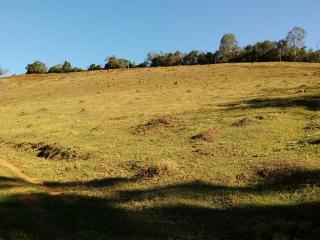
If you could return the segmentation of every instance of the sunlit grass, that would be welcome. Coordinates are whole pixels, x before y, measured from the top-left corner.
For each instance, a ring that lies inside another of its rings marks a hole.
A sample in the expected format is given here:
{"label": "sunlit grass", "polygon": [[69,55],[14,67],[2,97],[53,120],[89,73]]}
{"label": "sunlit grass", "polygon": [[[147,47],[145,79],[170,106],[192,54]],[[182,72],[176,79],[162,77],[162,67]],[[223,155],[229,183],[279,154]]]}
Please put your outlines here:
{"label": "sunlit grass", "polygon": [[[315,138],[320,130],[320,64],[261,63],[257,64],[233,64],[186,67],[104,71],[96,72],[13,77],[0,80],[1,93],[0,100],[0,157],[13,163],[26,173],[42,180],[52,187],[63,190],[66,195],[52,200],[40,197],[44,205],[72,207],[73,197],[90,205],[97,201],[101,204],[110,204],[110,208],[130,216],[128,222],[137,221],[137,231],[128,231],[128,238],[146,239],[157,238],[207,239],[215,231],[218,239],[224,236],[246,238],[242,234],[255,231],[266,239],[285,239],[313,237],[319,227],[310,217],[307,227],[303,225],[304,214],[309,214],[309,205],[319,212],[320,190],[319,186],[320,152],[319,143],[312,144],[306,140]],[[49,160],[37,157],[35,150],[13,147],[18,143],[45,144],[58,144],[65,149],[72,148],[77,149],[79,156],[88,155],[89,159]],[[257,170],[274,168],[293,165],[294,169],[279,175],[275,183],[268,182],[268,177],[257,176]],[[166,115],[179,119],[179,124],[153,126],[141,133],[136,129],[152,119],[160,119]],[[107,236],[105,231],[91,226],[95,221],[88,220],[83,230],[92,239],[104,239],[103,236],[119,238],[125,237],[112,232]],[[192,141],[192,137],[211,128],[216,132],[211,141]],[[300,171],[305,182],[285,181],[295,171]],[[7,199],[18,194],[12,192],[8,187],[1,190],[0,198]],[[37,233],[21,224],[21,229],[32,236],[45,236]],[[10,231],[0,219],[0,233]],[[148,170],[166,165],[165,170],[154,173]],[[74,238],[79,229],[71,229],[66,235]],[[159,229],[153,236],[148,233],[161,225],[168,227]],[[67,217],[67,221],[81,221],[74,215]],[[292,212],[291,219],[283,217],[283,212]],[[239,225],[229,230],[228,225],[238,221]],[[223,228],[217,222],[213,223],[209,220],[227,222]],[[103,217],[97,217],[98,225],[103,225]],[[248,124],[238,124],[245,118],[249,118]],[[84,207],[84,211],[80,215],[90,214],[90,210]],[[81,204],[75,204],[76,211],[81,211]],[[248,214],[248,219],[240,219],[243,213]],[[180,222],[180,227],[174,227],[172,222]],[[277,221],[270,223],[273,214]],[[7,176],[1,168],[0,176]],[[49,210],[55,219],[59,217]],[[56,227],[60,228],[64,225],[60,223]]]}

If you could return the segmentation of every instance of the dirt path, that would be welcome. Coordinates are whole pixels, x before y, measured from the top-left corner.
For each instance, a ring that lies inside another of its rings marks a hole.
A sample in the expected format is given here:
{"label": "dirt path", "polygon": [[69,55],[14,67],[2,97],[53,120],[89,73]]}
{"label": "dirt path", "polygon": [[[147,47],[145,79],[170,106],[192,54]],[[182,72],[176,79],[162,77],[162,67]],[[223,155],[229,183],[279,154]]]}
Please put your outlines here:
{"label": "dirt path", "polygon": [[[48,211],[47,207],[41,196],[42,192],[40,195],[29,192],[28,187],[25,185],[14,189],[15,193],[19,199],[26,203],[25,207],[30,210],[37,216],[46,216],[50,214],[50,211]],[[52,197],[61,195],[62,193],[61,191],[53,190],[46,186],[42,181],[35,178],[29,176],[22,171],[17,167],[7,161],[0,158],[0,168],[2,167],[9,170],[12,174],[21,179],[24,183],[35,186],[41,190],[47,195]],[[45,221],[36,222],[39,229],[50,229],[54,234],[61,231],[58,226],[52,223]],[[7,239],[0,236],[0,240]]]}
{"label": "dirt path", "polygon": [[18,177],[27,183],[34,185],[38,187],[44,191],[46,193],[51,196],[56,196],[62,194],[62,192],[50,189],[51,188],[46,187],[44,183],[40,180],[31,177],[22,172],[19,168],[16,167],[12,164],[2,159],[0,159],[0,166],[4,167],[8,169]]}

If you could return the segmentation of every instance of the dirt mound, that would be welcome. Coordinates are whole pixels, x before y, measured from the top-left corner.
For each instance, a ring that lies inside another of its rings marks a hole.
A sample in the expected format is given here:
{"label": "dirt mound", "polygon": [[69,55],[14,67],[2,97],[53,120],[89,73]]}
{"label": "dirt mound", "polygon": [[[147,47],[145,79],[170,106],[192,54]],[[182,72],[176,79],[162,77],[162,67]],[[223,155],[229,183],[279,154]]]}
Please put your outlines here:
{"label": "dirt mound", "polygon": [[192,137],[191,140],[196,141],[210,141],[214,140],[217,135],[217,129],[213,128],[211,128],[203,132]]}
{"label": "dirt mound", "polygon": [[78,152],[80,151],[75,148],[65,148],[61,146],[58,144],[52,144],[52,145],[40,143],[41,144],[24,143],[14,144],[14,148],[17,148],[22,149],[26,151],[32,151],[36,152],[36,156],[40,158],[43,158],[51,160],[71,160],[80,159],[87,160],[90,158],[89,154],[81,154]]}
{"label": "dirt mound", "polygon": [[141,169],[139,172],[136,177],[141,178],[150,178],[161,175],[161,169],[160,169],[157,167],[147,167],[149,168]]}
{"label": "dirt mound", "polygon": [[280,164],[270,167],[263,167],[255,170],[255,174],[258,179],[258,182],[262,184],[269,184],[273,186],[275,185],[282,186],[288,186],[292,184],[300,185],[305,184],[319,184],[320,176],[318,172],[311,171],[300,166],[290,163],[286,163],[288,164],[282,163],[284,164]]}
{"label": "dirt mound", "polygon": [[141,179],[151,178],[158,177],[168,174],[173,172],[175,168],[171,163],[165,163],[154,166],[143,168],[139,168],[136,178]]}
{"label": "dirt mound", "polygon": [[157,130],[178,130],[184,128],[184,124],[182,120],[177,117],[168,115],[159,118],[155,118],[150,120],[146,123],[138,126],[136,129],[136,133],[138,133],[142,134],[150,131]]}
{"label": "dirt mound", "polygon": [[49,159],[63,159],[67,160],[74,159],[77,157],[77,152],[71,149],[64,149],[58,145],[52,145],[54,146],[48,145],[43,145],[45,146],[40,146],[37,150],[38,152],[37,157],[39,157]]}
{"label": "dirt mound", "polygon": [[246,117],[234,123],[233,126],[238,127],[244,127],[250,125],[251,125],[257,122],[266,119],[262,116],[256,116],[254,117]]}
{"label": "dirt mound", "polygon": [[143,166],[142,162],[138,161],[133,161],[135,162],[130,162],[128,166],[130,170],[136,172],[135,177],[138,181],[138,179],[143,179],[159,177],[172,173],[176,172],[177,168],[177,167],[174,163],[165,161],[161,163],[157,164],[153,166]]}

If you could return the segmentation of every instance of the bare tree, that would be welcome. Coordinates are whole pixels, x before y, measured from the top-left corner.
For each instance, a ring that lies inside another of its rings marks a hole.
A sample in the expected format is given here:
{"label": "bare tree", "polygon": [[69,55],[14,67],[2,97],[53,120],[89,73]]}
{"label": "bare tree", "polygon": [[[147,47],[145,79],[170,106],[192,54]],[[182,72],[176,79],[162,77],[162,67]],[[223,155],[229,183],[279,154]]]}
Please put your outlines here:
{"label": "bare tree", "polygon": [[297,51],[304,47],[305,41],[304,41],[307,35],[307,32],[302,28],[298,27],[294,27],[288,34],[286,38],[286,40],[288,44],[288,46],[292,48],[294,52],[295,60],[296,62],[297,60]]}

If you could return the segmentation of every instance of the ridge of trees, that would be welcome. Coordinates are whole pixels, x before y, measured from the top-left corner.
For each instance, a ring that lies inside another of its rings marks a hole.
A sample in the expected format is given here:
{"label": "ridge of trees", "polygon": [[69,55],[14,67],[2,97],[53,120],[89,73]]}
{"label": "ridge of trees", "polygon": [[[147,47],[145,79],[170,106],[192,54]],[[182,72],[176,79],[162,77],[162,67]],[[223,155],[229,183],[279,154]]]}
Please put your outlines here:
{"label": "ridge of trees", "polygon": [[[299,62],[320,62],[320,49],[316,50],[308,49],[305,44],[305,39],[308,33],[302,28],[298,27],[294,27],[285,38],[278,41],[272,41],[268,40],[240,47],[235,35],[231,33],[224,34],[220,41],[220,45],[218,50],[213,52],[193,50],[188,53],[183,53],[179,51],[166,53],[161,53],[154,52],[148,53],[145,61],[137,65],[133,62],[126,59],[118,58],[115,56],[111,56],[106,59],[106,63],[104,67],[101,65],[92,64],[85,70],[90,71],[127,68],[160,67],[186,65],[198,65],[224,63],[257,62],[272,62],[276,61]],[[33,63],[26,66],[27,74],[62,73],[86,71],[80,68],[74,67],[70,63],[66,61],[62,64],[54,65],[48,69],[46,65],[38,60]]]}

